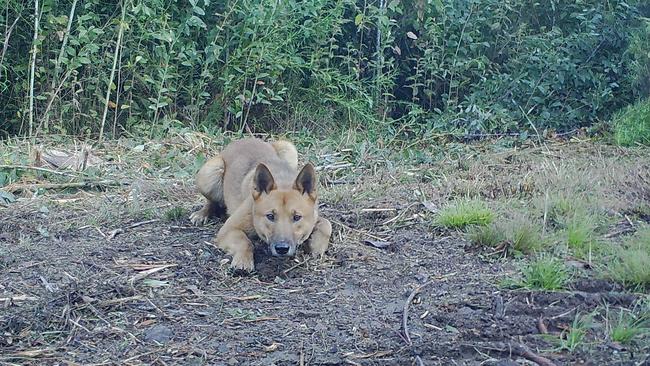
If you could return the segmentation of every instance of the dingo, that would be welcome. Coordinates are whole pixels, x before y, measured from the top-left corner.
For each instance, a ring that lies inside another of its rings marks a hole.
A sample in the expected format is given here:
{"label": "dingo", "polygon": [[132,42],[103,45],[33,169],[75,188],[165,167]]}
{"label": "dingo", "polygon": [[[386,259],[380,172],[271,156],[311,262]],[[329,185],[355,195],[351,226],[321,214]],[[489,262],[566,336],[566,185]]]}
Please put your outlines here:
{"label": "dingo", "polygon": [[196,225],[205,223],[210,216],[228,214],[228,218],[216,236],[216,244],[233,257],[230,267],[250,271],[254,269],[253,247],[250,238],[255,235],[267,243],[273,256],[295,256],[297,247],[308,239],[308,250],[315,256],[322,256],[328,247],[332,229],[330,221],[318,216],[317,181],[313,165],[307,164],[298,172],[298,154],[294,145],[286,140],[268,143],[258,139],[249,138],[231,143],[217,156],[206,162],[197,174],[196,180],[200,193],[208,200],[204,207],[190,216],[190,220]]}

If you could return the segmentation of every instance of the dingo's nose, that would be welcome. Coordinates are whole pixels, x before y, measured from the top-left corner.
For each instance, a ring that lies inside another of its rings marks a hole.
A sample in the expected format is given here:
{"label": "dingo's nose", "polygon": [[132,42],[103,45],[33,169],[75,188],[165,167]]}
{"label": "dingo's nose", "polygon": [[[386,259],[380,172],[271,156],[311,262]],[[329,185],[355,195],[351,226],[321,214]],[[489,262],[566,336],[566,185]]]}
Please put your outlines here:
{"label": "dingo's nose", "polygon": [[274,248],[276,253],[281,256],[287,255],[287,254],[290,250],[290,245],[289,243],[285,241],[281,241],[281,242],[274,243]]}

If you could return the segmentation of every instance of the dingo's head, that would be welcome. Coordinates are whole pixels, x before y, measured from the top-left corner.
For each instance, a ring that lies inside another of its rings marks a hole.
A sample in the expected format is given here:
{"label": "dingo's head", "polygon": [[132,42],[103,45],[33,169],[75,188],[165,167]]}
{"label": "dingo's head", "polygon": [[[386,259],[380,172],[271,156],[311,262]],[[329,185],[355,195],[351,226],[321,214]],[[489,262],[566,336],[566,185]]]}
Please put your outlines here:
{"label": "dingo's head", "polygon": [[299,173],[290,189],[278,189],[271,173],[264,164],[259,164],[254,174],[253,183],[253,221],[255,230],[260,238],[267,243],[273,256],[294,256],[298,246],[304,242],[311,234],[318,218],[317,208],[316,179],[314,168],[311,164],[306,164]]}

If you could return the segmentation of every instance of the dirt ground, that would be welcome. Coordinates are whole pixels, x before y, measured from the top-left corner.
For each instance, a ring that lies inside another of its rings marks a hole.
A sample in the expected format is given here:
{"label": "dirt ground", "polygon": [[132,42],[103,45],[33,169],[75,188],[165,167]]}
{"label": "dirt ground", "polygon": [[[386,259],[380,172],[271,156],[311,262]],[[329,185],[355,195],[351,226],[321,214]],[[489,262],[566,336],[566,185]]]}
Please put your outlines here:
{"label": "dirt ground", "polygon": [[[594,274],[575,275],[568,290],[555,292],[511,290],[501,286],[503,280],[517,275],[516,260],[495,258],[482,250],[470,247],[461,233],[432,227],[430,215],[458,185],[439,186],[422,179],[402,179],[364,169],[367,179],[340,180],[340,173],[327,173],[321,212],[334,222],[335,237],[324,261],[302,259],[282,261],[269,257],[261,245],[256,252],[257,272],[247,276],[235,275],[228,270],[228,257],[210,242],[222,222],[192,228],[187,216],[201,204],[190,177],[159,180],[140,173],[122,181],[118,188],[24,192],[0,210],[0,364],[40,365],[113,364],[140,365],[506,365],[534,363],[525,351],[557,364],[638,365],[650,363],[648,347],[626,347],[607,341],[598,325],[589,331],[587,345],[572,352],[560,350],[550,338],[557,338],[572,323],[578,313],[587,313],[606,306],[629,308],[642,297]],[[526,166],[515,150],[509,168],[516,170]],[[440,162],[456,169],[464,159]],[[401,170],[408,177],[413,168]],[[168,213],[172,207],[179,215]],[[130,167],[140,169],[140,162]],[[489,174],[482,181],[491,182]]]}

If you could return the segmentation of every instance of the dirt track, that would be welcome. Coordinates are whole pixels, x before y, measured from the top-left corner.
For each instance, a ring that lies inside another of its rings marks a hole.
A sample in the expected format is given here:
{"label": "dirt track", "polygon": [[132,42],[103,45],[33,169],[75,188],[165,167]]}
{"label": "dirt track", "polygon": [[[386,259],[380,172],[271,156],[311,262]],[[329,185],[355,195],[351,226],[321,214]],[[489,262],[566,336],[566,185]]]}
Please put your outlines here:
{"label": "dirt track", "polygon": [[[628,350],[600,339],[602,329],[594,329],[587,338],[592,345],[572,352],[561,351],[547,338],[559,336],[577,316],[606,304],[629,307],[638,297],[607,281],[576,276],[568,291],[550,293],[503,289],[499,282],[516,274],[516,267],[511,261],[494,259],[489,253],[470,247],[459,233],[435,230],[426,222],[427,207],[402,201],[413,191],[413,186],[396,187],[404,196],[367,200],[362,208],[349,201],[323,202],[322,213],[336,222],[332,246],[325,261],[279,261],[258,250],[258,272],[250,276],[232,276],[225,255],[209,243],[220,223],[198,228],[189,226],[186,213],[200,205],[192,186],[177,183],[161,189],[142,180],[137,186],[148,209],[122,214],[133,200],[134,184],[127,190],[56,195],[18,201],[0,210],[0,295],[0,363],[17,364],[314,365],[508,364],[506,360],[529,363],[520,353],[523,347],[560,365],[577,363],[641,365],[648,357],[648,350]],[[168,192],[186,211],[182,218],[168,221],[160,214],[169,207]],[[412,219],[386,233],[377,233],[377,228],[401,212]],[[411,344],[405,334],[403,315],[407,306],[406,325]],[[387,239],[387,246],[377,242],[377,236]],[[420,286],[411,303],[406,300]],[[348,193],[363,188],[347,186]],[[88,220],[92,216],[103,216],[101,220]]]}

